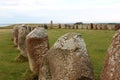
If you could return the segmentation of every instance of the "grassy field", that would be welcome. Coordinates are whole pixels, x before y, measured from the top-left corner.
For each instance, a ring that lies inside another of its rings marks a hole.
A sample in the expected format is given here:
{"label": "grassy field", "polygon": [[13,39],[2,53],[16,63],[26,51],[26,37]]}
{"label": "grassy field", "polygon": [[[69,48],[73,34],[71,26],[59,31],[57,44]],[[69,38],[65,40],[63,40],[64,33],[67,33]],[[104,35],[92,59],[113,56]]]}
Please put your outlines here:
{"label": "grassy field", "polygon": [[[58,38],[59,37],[64,34],[68,32],[76,32],[82,34],[83,37],[86,43],[89,54],[91,58],[92,62],[94,68],[95,80],[100,80],[100,76],[101,70],[103,65],[106,52],[111,40],[112,36],[114,35],[115,31],[103,30],[79,30],[73,29],[75,30],[71,29],[48,29],[47,31],[48,33],[50,46],[52,46],[54,43]],[[28,63],[29,62],[19,63],[15,61],[15,56],[16,58],[19,54],[19,51],[15,48],[12,41],[11,42],[12,30],[10,29],[0,29],[0,80],[21,80],[26,70],[27,69],[29,68]]]}

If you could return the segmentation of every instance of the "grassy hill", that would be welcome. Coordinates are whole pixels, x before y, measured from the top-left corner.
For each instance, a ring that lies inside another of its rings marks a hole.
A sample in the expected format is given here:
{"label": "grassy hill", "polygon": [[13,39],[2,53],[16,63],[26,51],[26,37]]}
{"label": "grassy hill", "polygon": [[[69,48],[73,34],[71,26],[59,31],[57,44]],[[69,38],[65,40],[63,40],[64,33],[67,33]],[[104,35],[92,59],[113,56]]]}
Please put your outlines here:
{"label": "grassy hill", "polygon": [[[94,68],[95,80],[100,80],[100,76],[101,70],[103,65],[106,52],[111,40],[112,36],[114,35],[115,31],[107,30],[85,30],[69,29],[48,29],[47,31],[48,33],[50,46],[52,46],[54,43],[58,38],[59,37],[64,34],[68,32],[76,32],[82,34],[83,37],[86,43],[89,54],[91,58],[92,62]],[[12,33],[12,29],[0,29],[0,80],[21,80],[27,68],[28,69],[29,67],[28,62],[20,63],[19,63],[15,61],[15,56],[16,58],[19,54],[19,51],[15,48],[12,41],[11,42]]]}

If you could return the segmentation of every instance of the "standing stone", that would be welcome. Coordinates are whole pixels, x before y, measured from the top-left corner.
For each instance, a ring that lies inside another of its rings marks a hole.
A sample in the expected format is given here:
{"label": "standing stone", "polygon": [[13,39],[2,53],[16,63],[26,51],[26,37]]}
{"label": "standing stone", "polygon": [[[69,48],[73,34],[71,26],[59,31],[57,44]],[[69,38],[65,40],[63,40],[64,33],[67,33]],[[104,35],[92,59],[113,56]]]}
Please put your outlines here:
{"label": "standing stone", "polygon": [[104,30],[107,30],[107,24],[103,24],[104,28]]}
{"label": "standing stone", "polygon": [[78,29],[78,25],[76,25],[76,29]]}
{"label": "standing stone", "polygon": [[44,55],[45,55],[49,48],[48,41],[48,36],[44,28],[38,27],[36,28],[27,35],[26,40],[27,51],[28,53],[27,52],[30,67],[31,71],[35,73],[38,73],[39,69],[39,65],[40,66],[43,59],[42,59]]}
{"label": "standing stone", "polygon": [[66,24],[65,24],[65,28],[66,30],[68,25]]}
{"label": "standing stone", "polygon": [[61,24],[58,24],[58,28],[60,29],[61,28]]}
{"label": "standing stone", "polygon": [[116,24],[115,26],[115,30],[116,30],[120,29],[120,24]]}
{"label": "standing stone", "polygon": [[120,80],[120,30],[117,31],[117,32],[113,37],[110,47],[108,48],[107,55],[105,61],[105,62],[102,73],[101,78],[101,80]]}
{"label": "standing stone", "polygon": [[96,24],[96,29],[98,30],[102,29],[101,28],[100,24]]}
{"label": "standing stone", "polygon": [[97,30],[97,24],[94,24],[93,26],[93,30]]}
{"label": "standing stone", "polygon": [[50,24],[50,29],[54,28],[53,27],[53,21],[51,19]]}
{"label": "standing stone", "polygon": [[44,28],[47,29],[48,29],[48,28],[47,24],[44,24]]}
{"label": "standing stone", "polygon": [[73,30],[74,28],[75,30],[75,25],[71,25]]}
{"label": "standing stone", "polygon": [[41,69],[39,73],[39,80],[93,80],[93,71],[91,62],[86,48],[86,45],[83,39],[80,34],[74,33],[68,33],[58,39],[51,49],[48,51],[44,58],[47,58],[43,60],[46,61],[43,64]]}
{"label": "standing stone", "polygon": [[19,46],[18,45],[18,38],[19,26],[18,25],[14,27],[13,28],[13,42],[15,47]]}
{"label": "standing stone", "polygon": [[25,43],[26,35],[30,32],[28,31],[26,26],[20,26],[19,30],[18,39],[18,50],[20,50],[20,54],[25,57],[27,57],[26,47]]}
{"label": "standing stone", "polygon": [[61,28],[64,29],[65,27],[65,25],[63,24],[61,24]]}
{"label": "standing stone", "polygon": [[31,27],[31,31],[35,29],[37,27],[33,26]]}
{"label": "standing stone", "polygon": [[104,30],[104,24],[101,24],[101,30]]}
{"label": "standing stone", "polygon": [[81,24],[77,26],[79,27],[77,28],[82,29],[82,26],[84,25]]}
{"label": "standing stone", "polygon": [[91,22],[90,27],[90,29],[93,29],[93,24]]}
{"label": "standing stone", "polygon": [[31,28],[32,27],[28,26],[27,27],[28,32],[31,32]]}
{"label": "standing stone", "polygon": [[69,25],[68,23],[68,29],[72,28],[71,27],[70,23]]}

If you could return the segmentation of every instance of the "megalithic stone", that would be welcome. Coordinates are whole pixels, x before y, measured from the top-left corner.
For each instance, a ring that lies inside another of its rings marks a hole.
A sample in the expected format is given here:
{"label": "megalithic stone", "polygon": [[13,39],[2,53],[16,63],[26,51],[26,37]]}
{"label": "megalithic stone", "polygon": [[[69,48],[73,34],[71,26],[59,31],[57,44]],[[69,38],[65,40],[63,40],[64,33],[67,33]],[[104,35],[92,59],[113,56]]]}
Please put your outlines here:
{"label": "megalithic stone", "polygon": [[104,29],[107,30],[108,30],[107,25],[108,24],[104,24]]}
{"label": "megalithic stone", "polygon": [[61,24],[58,24],[58,28],[60,29],[61,28]]}
{"label": "megalithic stone", "polygon": [[78,29],[78,25],[76,25],[76,29]]}
{"label": "megalithic stone", "polygon": [[16,48],[18,45],[18,38],[19,26],[18,25],[14,27],[13,28],[13,41]]}
{"label": "megalithic stone", "polygon": [[53,21],[51,19],[50,24],[50,29],[54,28],[53,27]]}
{"label": "megalithic stone", "polygon": [[92,22],[90,25],[90,29],[94,29]]}
{"label": "megalithic stone", "polygon": [[26,35],[30,32],[27,30],[27,26],[21,26],[19,27],[18,40],[18,50],[20,50],[20,54],[25,57],[27,57],[26,47],[25,43]]}
{"label": "megalithic stone", "polygon": [[35,73],[38,73],[39,69],[39,65],[40,66],[43,59],[42,59],[44,55],[45,55],[49,48],[48,41],[48,37],[47,33],[44,28],[38,27],[36,28],[27,35],[26,40],[27,51],[28,53],[27,52],[30,67],[30,70]]}
{"label": "megalithic stone", "polygon": [[101,80],[120,80],[120,30],[118,30],[115,35],[114,35],[111,43],[108,49],[107,54],[105,60],[105,62],[101,76]]}
{"label": "megalithic stone", "polygon": [[93,70],[89,55],[88,54],[88,53],[85,42],[84,41],[80,34],[74,33],[68,33],[62,36],[57,40],[53,46],[47,53],[44,58],[45,58],[44,62],[45,61],[47,62],[43,63],[42,67],[39,73],[39,80],[93,80]]}

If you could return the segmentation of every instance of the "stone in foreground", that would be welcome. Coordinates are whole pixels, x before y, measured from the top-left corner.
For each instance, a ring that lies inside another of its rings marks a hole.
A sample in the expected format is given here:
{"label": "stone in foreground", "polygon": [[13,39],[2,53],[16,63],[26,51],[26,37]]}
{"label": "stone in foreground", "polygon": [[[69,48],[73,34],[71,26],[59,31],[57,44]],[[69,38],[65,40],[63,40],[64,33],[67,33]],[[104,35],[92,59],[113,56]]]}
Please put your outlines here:
{"label": "stone in foreground", "polygon": [[35,73],[38,73],[39,69],[39,65],[40,66],[43,59],[44,54],[45,55],[49,48],[48,41],[48,36],[44,28],[38,27],[36,28],[27,35],[26,39],[26,43],[28,55],[28,58],[31,71]]}
{"label": "stone in foreground", "polygon": [[43,61],[42,67],[39,73],[39,80],[93,80],[93,71],[91,62],[86,48],[86,45],[83,39],[80,34],[74,33],[68,33],[59,38],[53,46],[47,53],[44,58],[44,63]]}
{"label": "stone in foreground", "polygon": [[111,43],[109,48],[108,49],[106,58],[102,73],[101,78],[101,80],[120,80],[120,31],[119,29],[115,35],[114,35]]}

